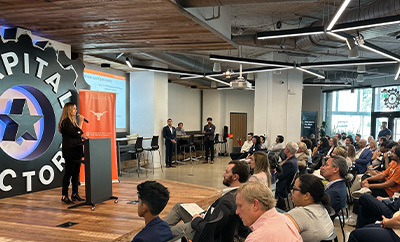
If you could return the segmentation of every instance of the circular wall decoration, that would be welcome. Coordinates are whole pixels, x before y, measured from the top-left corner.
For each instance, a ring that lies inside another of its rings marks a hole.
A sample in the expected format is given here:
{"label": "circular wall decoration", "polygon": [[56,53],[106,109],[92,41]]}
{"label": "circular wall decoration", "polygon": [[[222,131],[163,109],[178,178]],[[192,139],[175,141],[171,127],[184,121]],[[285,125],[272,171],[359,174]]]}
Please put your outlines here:
{"label": "circular wall decoration", "polygon": [[400,94],[399,90],[393,88],[393,89],[388,90],[387,96],[384,98],[385,106],[386,106],[390,109],[395,109],[399,106],[400,102],[400,100],[399,102],[400,97],[399,93]]}

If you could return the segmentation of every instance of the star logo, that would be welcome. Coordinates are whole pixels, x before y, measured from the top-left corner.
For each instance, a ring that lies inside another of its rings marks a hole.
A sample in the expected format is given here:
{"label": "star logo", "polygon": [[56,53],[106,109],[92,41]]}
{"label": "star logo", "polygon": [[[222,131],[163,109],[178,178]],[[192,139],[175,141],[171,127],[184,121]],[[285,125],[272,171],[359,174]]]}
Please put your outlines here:
{"label": "star logo", "polygon": [[25,140],[33,140],[33,141],[37,140],[37,136],[35,131],[34,124],[44,117],[40,115],[31,115],[30,111],[25,99],[13,99],[10,110],[9,114],[0,114],[0,120],[5,123],[5,127],[3,131],[3,141],[16,141],[22,138]]}

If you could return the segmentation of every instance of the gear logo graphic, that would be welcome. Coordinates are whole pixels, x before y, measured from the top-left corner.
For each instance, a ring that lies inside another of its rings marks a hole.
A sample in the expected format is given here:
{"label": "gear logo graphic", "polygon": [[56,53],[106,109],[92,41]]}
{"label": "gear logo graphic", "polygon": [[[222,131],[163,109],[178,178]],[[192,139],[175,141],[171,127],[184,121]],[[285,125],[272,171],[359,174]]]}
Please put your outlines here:
{"label": "gear logo graphic", "polygon": [[80,60],[71,60],[61,51],[56,51],[49,42],[33,44],[32,39],[27,33],[11,39],[5,39],[1,35],[0,44],[0,185],[0,198],[8,197],[34,191],[58,187],[61,183],[64,161],[61,150],[62,137],[57,128],[64,104],[71,101],[77,104],[77,87],[82,88],[88,87],[83,78],[84,63]]}

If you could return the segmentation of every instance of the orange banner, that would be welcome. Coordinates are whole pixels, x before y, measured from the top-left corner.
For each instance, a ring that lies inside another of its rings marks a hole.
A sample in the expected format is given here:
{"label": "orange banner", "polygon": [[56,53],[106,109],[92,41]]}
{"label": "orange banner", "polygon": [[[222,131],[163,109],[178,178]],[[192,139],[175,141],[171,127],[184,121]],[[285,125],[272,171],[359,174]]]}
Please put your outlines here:
{"label": "orange banner", "polygon": [[[85,117],[90,122],[83,125],[83,134],[92,139],[101,138],[111,138],[111,154],[112,180],[118,180],[116,146],[116,128],[115,119],[116,115],[115,106],[116,95],[115,93],[84,90],[79,90],[79,113]],[[80,175],[80,179],[83,183],[85,175],[84,168],[82,164]]]}

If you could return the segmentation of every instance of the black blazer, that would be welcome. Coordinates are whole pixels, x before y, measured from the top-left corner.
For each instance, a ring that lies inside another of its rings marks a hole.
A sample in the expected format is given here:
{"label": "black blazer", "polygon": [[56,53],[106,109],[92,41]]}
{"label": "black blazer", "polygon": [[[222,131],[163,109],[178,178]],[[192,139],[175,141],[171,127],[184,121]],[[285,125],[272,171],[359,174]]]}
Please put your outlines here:
{"label": "black blazer", "polygon": [[74,160],[78,160],[80,161],[83,156],[83,143],[81,135],[83,134],[82,130],[78,127],[72,124],[71,119],[67,118],[62,121],[61,125],[62,143],[62,149],[63,157],[67,159]]}
{"label": "black blazer", "polygon": [[[196,234],[201,232],[204,228],[206,223],[217,218],[220,212],[223,211],[223,216],[222,220],[218,224],[216,230],[215,229],[214,241],[229,242],[233,242],[233,238],[235,230],[236,224],[240,218],[235,213],[236,209],[235,196],[237,189],[235,189],[225,194],[214,202],[210,207],[207,212],[204,218],[197,217],[191,222],[191,226],[196,232]],[[213,208],[213,212],[211,212]]]}
{"label": "black blazer", "polygon": [[214,124],[211,124],[209,128],[208,125],[209,124],[205,125],[203,129],[205,132],[205,139],[207,140],[214,141],[215,137],[214,136],[215,130],[216,128]]}
{"label": "black blazer", "polygon": [[261,145],[260,144],[254,145],[253,143],[253,145],[249,150],[248,152],[251,156],[254,152],[259,151],[261,150]]}
{"label": "black blazer", "polygon": [[282,168],[282,173],[278,173],[277,178],[279,180],[276,185],[276,193],[281,196],[281,197],[286,198],[289,192],[288,190],[288,186],[292,181],[294,174],[297,172],[298,168],[298,163],[297,159],[294,154],[293,156],[283,163]]}
{"label": "black blazer", "polygon": [[171,131],[168,125],[163,128],[163,136],[165,139],[165,143],[170,142],[171,142],[172,139],[176,140],[176,128],[174,127],[172,127],[172,132],[173,130],[172,134]]}

